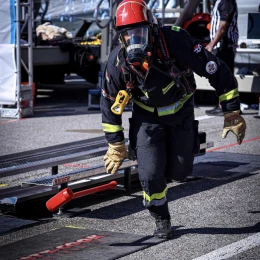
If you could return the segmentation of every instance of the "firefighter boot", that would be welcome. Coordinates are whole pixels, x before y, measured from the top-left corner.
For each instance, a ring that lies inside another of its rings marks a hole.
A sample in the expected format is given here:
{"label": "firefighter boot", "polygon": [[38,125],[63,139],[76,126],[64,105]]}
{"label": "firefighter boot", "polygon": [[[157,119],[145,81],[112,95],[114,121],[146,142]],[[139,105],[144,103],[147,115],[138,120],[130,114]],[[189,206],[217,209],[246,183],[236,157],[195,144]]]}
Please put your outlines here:
{"label": "firefighter boot", "polygon": [[159,237],[157,238],[167,239],[171,239],[173,238],[173,234],[172,231],[170,218],[166,218],[162,219],[163,218],[158,218],[155,220],[156,228],[154,232],[154,236]]}

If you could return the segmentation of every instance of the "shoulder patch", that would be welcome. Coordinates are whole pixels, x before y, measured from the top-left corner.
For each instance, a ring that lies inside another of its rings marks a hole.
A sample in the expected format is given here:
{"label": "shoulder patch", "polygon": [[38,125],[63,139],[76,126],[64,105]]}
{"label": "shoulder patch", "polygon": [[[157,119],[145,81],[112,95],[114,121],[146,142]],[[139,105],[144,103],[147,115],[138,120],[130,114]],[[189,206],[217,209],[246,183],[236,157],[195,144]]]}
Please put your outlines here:
{"label": "shoulder patch", "polygon": [[217,65],[214,61],[209,61],[206,65],[206,69],[207,73],[212,74],[214,74],[217,70],[218,66]]}
{"label": "shoulder patch", "polygon": [[198,54],[199,53],[200,53],[202,49],[202,45],[200,44],[196,44],[194,47],[194,52]]}
{"label": "shoulder patch", "polygon": [[180,31],[180,27],[178,26],[173,26],[172,25],[171,30],[179,32]]}

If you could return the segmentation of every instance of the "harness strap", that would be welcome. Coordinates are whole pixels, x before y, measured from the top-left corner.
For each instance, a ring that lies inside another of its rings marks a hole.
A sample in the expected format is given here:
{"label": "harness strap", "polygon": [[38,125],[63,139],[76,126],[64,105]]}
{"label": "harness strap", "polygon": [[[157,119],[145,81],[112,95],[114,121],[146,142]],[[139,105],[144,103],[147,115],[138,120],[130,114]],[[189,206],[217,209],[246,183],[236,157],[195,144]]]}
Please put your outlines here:
{"label": "harness strap", "polygon": [[[171,60],[169,53],[164,36],[161,30],[157,26],[154,30],[154,34],[157,36],[156,41],[153,46],[155,54],[156,49],[161,55],[159,55],[160,59],[162,56],[162,61],[168,70],[167,72],[162,70],[158,67],[154,66],[152,61],[149,65],[161,73],[168,77],[172,79],[173,82],[182,94],[182,99],[186,98],[186,96],[190,97],[190,94],[194,92],[190,83],[186,77],[190,74],[190,70],[182,71],[175,65],[173,60]],[[137,81],[144,80],[146,76],[140,71],[139,71],[132,65],[122,64],[122,69],[124,80],[126,84],[127,91],[131,94],[131,90],[136,87]],[[147,106],[143,104],[143,109],[150,111],[151,109],[147,109]],[[156,55],[153,55],[152,60],[155,58]],[[184,84],[180,81],[182,77]],[[169,113],[175,113],[174,111]],[[136,77],[133,76],[136,75]]]}
{"label": "harness strap", "polygon": [[173,66],[173,62],[171,61],[169,53],[165,40],[164,36],[160,30],[158,31],[160,32],[156,31],[157,37],[158,35],[158,39],[161,55],[163,56],[163,60],[166,66],[170,68],[171,67]]}

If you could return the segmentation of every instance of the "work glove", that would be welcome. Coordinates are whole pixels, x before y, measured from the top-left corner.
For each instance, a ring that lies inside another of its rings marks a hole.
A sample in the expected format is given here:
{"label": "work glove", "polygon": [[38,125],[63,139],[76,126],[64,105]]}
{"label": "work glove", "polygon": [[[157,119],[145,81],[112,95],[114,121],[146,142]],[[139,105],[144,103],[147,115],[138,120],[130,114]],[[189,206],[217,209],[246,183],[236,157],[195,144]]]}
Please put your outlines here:
{"label": "work glove", "polygon": [[222,136],[223,139],[226,138],[226,137],[230,130],[236,136],[238,144],[240,145],[245,137],[246,123],[243,117],[239,115],[239,109],[238,111],[230,112],[224,114],[224,124]]}
{"label": "work glove", "polygon": [[119,142],[115,143],[109,143],[109,147],[105,156],[104,157],[105,165],[107,172],[108,173],[115,174],[118,170],[124,160],[128,157],[128,153],[124,142]]}

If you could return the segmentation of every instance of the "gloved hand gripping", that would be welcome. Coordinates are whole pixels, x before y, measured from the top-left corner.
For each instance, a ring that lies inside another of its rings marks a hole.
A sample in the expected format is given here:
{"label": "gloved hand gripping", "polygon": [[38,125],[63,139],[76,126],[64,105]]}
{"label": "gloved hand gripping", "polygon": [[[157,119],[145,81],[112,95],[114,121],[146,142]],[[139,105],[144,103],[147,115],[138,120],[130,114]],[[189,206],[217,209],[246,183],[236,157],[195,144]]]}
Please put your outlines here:
{"label": "gloved hand gripping", "polygon": [[222,137],[223,139],[225,139],[230,130],[236,136],[238,144],[240,145],[245,137],[246,123],[243,117],[239,115],[239,111],[235,111],[233,112],[225,113],[224,116],[224,123]]}
{"label": "gloved hand gripping", "polygon": [[107,152],[105,156],[104,155],[105,166],[108,173],[115,174],[118,170],[124,160],[128,157],[128,153],[124,142],[119,142],[115,143],[109,143],[109,147]]}

